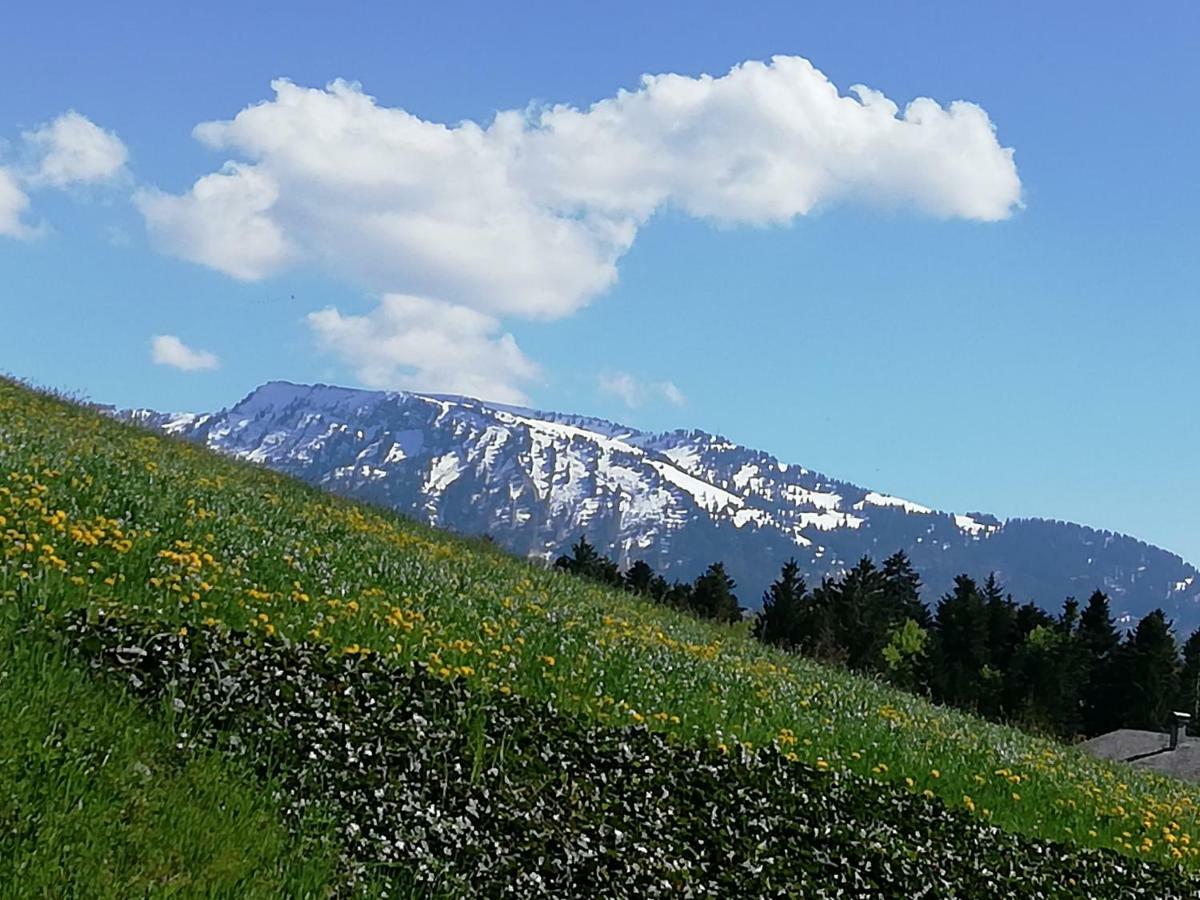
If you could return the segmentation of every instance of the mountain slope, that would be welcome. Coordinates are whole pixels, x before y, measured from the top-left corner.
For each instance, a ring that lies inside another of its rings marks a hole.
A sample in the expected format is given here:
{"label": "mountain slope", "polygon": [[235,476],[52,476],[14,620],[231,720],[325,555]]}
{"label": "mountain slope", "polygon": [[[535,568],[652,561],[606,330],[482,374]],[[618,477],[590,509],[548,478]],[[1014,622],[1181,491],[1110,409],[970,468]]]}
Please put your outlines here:
{"label": "mountain slope", "polygon": [[603,420],[542,412],[450,396],[378,392],[274,382],[262,386],[231,408],[209,415],[169,415],[142,410],[124,414],[136,421],[309,481],[342,495],[392,507],[418,519],[465,533],[487,533],[515,552],[550,559],[583,534],[623,565],[640,558],[673,577],[691,578],[713,559],[722,559],[739,584],[743,603],[753,606],[784,560],[794,555],[811,582],[834,575],[867,553],[879,559],[901,548],[913,559],[934,599],[960,571],[982,576],[993,570],[1016,596],[1056,608],[1067,595],[1082,596],[1099,586],[1110,593],[1116,611],[1134,617],[1162,605],[1184,630],[1200,624],[1200,573],[1180,557],[1130,537],[1063,522],[947,513],[831,478],[702,431],[646,433]]}

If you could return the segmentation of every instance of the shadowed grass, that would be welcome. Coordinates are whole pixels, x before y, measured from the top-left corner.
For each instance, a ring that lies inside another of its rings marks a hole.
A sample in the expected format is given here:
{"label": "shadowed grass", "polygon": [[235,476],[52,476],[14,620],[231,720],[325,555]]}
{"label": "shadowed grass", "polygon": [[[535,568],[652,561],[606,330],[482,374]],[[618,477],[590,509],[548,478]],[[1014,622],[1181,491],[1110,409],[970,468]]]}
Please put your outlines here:
{"label": "shadowed grass", "polygon": [[179,755],[167,715],[148,717],[133,701],[67,663],[61,650],[44,635],[20,632],[14,614],[0,612],[0,889],[3,897],[321,897],[333,871],[332,847],[302,846],[287,835],[264,788],[241,777],[214,753]]}

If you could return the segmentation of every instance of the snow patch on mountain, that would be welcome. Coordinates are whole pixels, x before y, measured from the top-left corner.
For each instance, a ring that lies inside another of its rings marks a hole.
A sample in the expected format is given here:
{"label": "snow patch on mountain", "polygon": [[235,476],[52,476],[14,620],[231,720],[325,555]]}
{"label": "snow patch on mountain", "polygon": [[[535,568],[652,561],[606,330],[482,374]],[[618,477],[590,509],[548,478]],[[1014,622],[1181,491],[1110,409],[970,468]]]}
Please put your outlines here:
{"label": "snow patch on mountain", "polygon": [[898,507],[910,513],[917,514],[930,514],[934,511],[928,507],[897,497],[881,494],[873,491],[867,493],[862,500],[854,504],[854,509],[863,510],[868,505],[887,507]]}
{"label": "snow patch on mountain", "polygon": [[650,459],[647,463],[666,480],[686,492],[697,501],[701,508],[714,513],[723,511],[728,508],[739,509],[744,505],[744,500],[740,497],[693,476],[671,464],[662,460]]}
{"label": "snow patch on mountain", "polygon": [[429,474],[422,487],[422,492],[427,495],[432,496],[439,494],[459,477],[463,469],[457,452],[451,452],[435,459],[430,469]]}
{"label": "snow patch on mountain", "polygon": [[968,515],[955,514],[954,517],[955,526],[973,536],[982,534],[986,534],[996,529],[998,526],[987,525],[978,521],[974,518]]}

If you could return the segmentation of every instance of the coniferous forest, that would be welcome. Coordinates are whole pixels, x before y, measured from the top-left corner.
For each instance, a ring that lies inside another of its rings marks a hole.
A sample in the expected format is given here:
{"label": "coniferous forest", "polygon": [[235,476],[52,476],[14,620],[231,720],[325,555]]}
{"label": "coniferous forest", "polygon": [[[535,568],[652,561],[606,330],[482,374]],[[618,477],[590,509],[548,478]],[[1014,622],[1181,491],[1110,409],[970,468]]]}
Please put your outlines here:
{"label": "coniferous forest", "polygon": [[[880,565],[866,556],[844,574],[809,587],[793,559],[785,563],[763,597],[762,606],[749,623],[754,637],[767,644],[878,678],[935,701],[1065,740],[1098,735],[1119,728],[1163,730],[1173,710],[1183,711],[1200,720],[1200,628],[1180,645],[1162,609],[1151,611],[1124,635],[1116,626],[1106,594],[1096,589],[1083,604],[1069,596],[1057,614],[1011,596],[992,574],[982,581],[966,574],[958,575],[951,591],[933,601],[923,596],[920,578],[904,552],[896,552]],[[722,563],[714,562],[694,582],[668,581],[642,560],[623,571],[582,537],[569,554],[557,558],[555,568],[616,586],[702,618],[735,623],[746,615]]]}

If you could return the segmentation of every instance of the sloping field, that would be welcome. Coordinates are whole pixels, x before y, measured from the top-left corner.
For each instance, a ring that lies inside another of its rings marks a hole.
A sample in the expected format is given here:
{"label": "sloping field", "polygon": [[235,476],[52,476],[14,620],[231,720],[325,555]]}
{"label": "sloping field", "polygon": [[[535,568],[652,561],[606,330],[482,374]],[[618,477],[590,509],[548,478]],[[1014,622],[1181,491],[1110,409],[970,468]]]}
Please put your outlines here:
{"label": "sloping field", "polygon": [[[1192,896],[1200,852],[1200,792],[1190,786],[1123,768],[762,647],[734,629],[697,621],[364,507],[342,502],[279,476],[109,420],[98,413],[0,381],[0,596],[6,657],[0,691],[30,696],[21,717],[0,724],[0,843],[0,879],[17,886],[37,872],[99,873],[139,821],[148,847],[128,852],[126,884],[159,883],[222,859],[224,836],[248,827],[259,847],[259,864],[229,876],[242,894],[287,875],[294,894],[319,894],[328,882],[399,895],[497,893],[519,873],[538,875],[525,894],[575,890],[572,860],[589,859],[617,885],[636,866],[643,896],[652,890],[729,896],[732,884],[756,892],[877,896],[881,885],[900,885],[913,896],[1034,896],[1050,884],[1069,896]],[[452,809],[461,856],[433,853],[434,827],[405,832],[418,810],[437,812],[438,796]],[[316,766],[303,751],[321,747],[331,730],[388,761],[381,769],[341,750]],[[196,811],[193,828],[218,832],[186,862],[153,846],[187,843],[187,800]],[[115,824],[87,831],[93,870],[76,868],[78,810]],[[41,724],[68,735],[61,754],[36,747]],[[414,742],[401,726],[422,702],[429,734]],[[305,719],[321,697],[339,697],[335,720]],[[228,802],[214,805],[192,786],[195,780],[228,788]],[[489,832],[481,810],[507,810],[508,833]],[[367,815],[371,800],[399,804],[386,816]],[[161,818],[136,819],[143,795]],[[424,745],[438,765],[410,765]],[[557,836],[539,835],[539,815],[555,823]],[[333,791],[334,769],[358,772]],[[332,721],[370,723],[362,733]],[[53,820],[32,824],[47,803]],[[127,748],[105,758],[111,742]]]}

